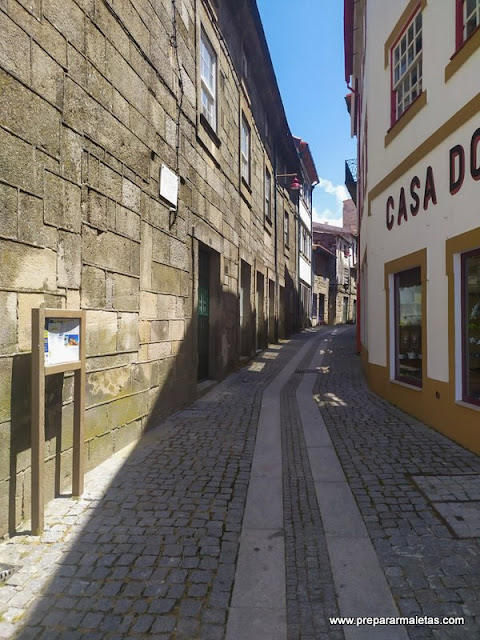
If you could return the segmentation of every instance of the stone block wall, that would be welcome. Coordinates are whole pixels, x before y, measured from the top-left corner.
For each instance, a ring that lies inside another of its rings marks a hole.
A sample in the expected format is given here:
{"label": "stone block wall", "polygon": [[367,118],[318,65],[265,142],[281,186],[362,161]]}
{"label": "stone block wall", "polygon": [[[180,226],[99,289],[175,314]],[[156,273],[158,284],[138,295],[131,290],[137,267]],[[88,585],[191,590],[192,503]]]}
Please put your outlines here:
{"label": "stone block wall", "polygon": [[[263,160],[266,150],[259,128],[252,131],[252,200],[243,216],[239,182],[239,124],[242,89],[232,51],[218,38],[220,107],[218,137],[221,143],[213,154],[199,133],[197,48],[199,28],[204,22],[217,32],[226,21],[234,31],[243,28],[226,14],[215,24],[203,3],[192,0],[10,0],[0,3],[0,278],[0,535],[12,530],[30,514],[30,434],[31,308],[44,307],[87,310],[86,469],[90,469],[133,440],[149,425],[196,397],[195,265],[199,241],[220,255],[219,339],[222,345],[216,373],[221,378],[238,359],[238,287],[240,255],[248,256],[252,268],[258,259],[270,273],[274,270],[273,242],[265,243],[263,216]],[[70,488],[71,475],[72,417],[72,378],[68,374],[47,378],[46,452],[46,499]],[[165,164],[181,177],[177,212],[159,196],[160,165]]]}
{"label": "stone block wall", "polygon": [[[326,276],[314,275],[313,284],[313,289],[314,295],[317,295],[317,299],[316,322],[322,319],[324,323],[328,323],[329,319],[329,312],[328,314],[329,306],[330,280]],[[323,295],[323,306],[320,296]]]}

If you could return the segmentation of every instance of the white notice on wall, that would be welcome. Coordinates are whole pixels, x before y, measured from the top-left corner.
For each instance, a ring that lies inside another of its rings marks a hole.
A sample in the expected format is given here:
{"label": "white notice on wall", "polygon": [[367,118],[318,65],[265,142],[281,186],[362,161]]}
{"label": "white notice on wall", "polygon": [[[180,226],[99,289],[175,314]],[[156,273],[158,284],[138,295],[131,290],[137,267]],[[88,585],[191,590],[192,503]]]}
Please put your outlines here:
{"label": "white notice on wall", "polygon": [[170,202],[176,209],[178,200],[179,177],[176,173],[169,169],[166,165],[162,164],[160,172],[160,196]]}
{"label": "white notice on wall", "polygon": [[80,360],[80,322],[78,318],[56,319],[47,319],[45,323],[44,338],[45,366],[51,366],[71,362],[76,362]]}

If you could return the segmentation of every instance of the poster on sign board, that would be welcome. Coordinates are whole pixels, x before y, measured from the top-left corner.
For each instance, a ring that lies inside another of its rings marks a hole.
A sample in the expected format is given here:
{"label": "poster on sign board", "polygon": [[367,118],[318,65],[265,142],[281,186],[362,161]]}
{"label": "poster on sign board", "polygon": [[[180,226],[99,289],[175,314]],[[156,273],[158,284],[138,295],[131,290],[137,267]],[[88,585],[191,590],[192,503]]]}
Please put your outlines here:
{"label": "poster on sign board", "polygon": [[45,366],[51,366],[71,362],[76,362],[80,360],[80,320],[75,318],[71,319],[67,318],[63,319],[56,318],[45,320],[44,338]]}

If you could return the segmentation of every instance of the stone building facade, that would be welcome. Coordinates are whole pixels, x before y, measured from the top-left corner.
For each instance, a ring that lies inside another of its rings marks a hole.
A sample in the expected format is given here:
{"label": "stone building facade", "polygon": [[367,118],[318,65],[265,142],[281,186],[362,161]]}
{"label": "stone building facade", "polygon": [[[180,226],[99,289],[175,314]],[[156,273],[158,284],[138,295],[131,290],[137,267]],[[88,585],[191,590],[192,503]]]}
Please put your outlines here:
{"label": "stone building facade", "polygon": [[337,227],[327,224],[313,223],[314,287],[313,291],[315,316],[314,324],[325,322],[329,324],[352,323],[356,322],[357,285],[358,240],[355,206],[350,199],[343,203],[343,227]]}
{"label": "stone building facade", "polygon": [[313,244],[312,251],[313,279],[312,320],[312,325],[315,326],[329,323],[329,305],[330,279],[335,277],[335,254],[320,244]]}
{"label": "stone building facade", "polygon": [[[295,329],[298,255],[295,207],[285,180],[276,179],[277,174],[300,173],[298,155],[287,124],[255,2],[251,0],[206,1],[177,0],[0,0],[0,252],[2,263],[0,274],[0,536],[30,516],[30,438],[31,308],[86,309],[87,384],[85,426],[86,469],[92,468],[141,434],[149,425],[197,396],[199,381],[220,379],[240,360]],[[72,376],[49,375],[46,387],[46,500],[70,487],[72,449]],[[160,195],[165,175],[178,185],[178,198]]]}

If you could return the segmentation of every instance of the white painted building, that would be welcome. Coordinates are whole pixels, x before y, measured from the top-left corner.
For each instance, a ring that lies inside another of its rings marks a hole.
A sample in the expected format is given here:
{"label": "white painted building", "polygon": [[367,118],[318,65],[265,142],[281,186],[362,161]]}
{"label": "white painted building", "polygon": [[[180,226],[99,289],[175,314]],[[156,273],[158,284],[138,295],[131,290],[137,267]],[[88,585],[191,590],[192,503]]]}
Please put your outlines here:
{"label": "white painted building", "polygon": [[297,149],[302,170],[302,186],[300,190],[298,204],[298,279],[300,326],[309,326],[312,322],[312,285],[313,281],[312,258],[312,192],[318,181],[318,176],[308,143],[299,138],[293,137]]}
{"label": "white painted building", "polygon": [[351,91],[352,130],[358,139],[357,205],[360,219],[360,318],[359,343],[373,390],[472,450],[480,452],[480,164],[480,0],[385,0],[381,2],[345,0],[345,50],[346,78]]}

